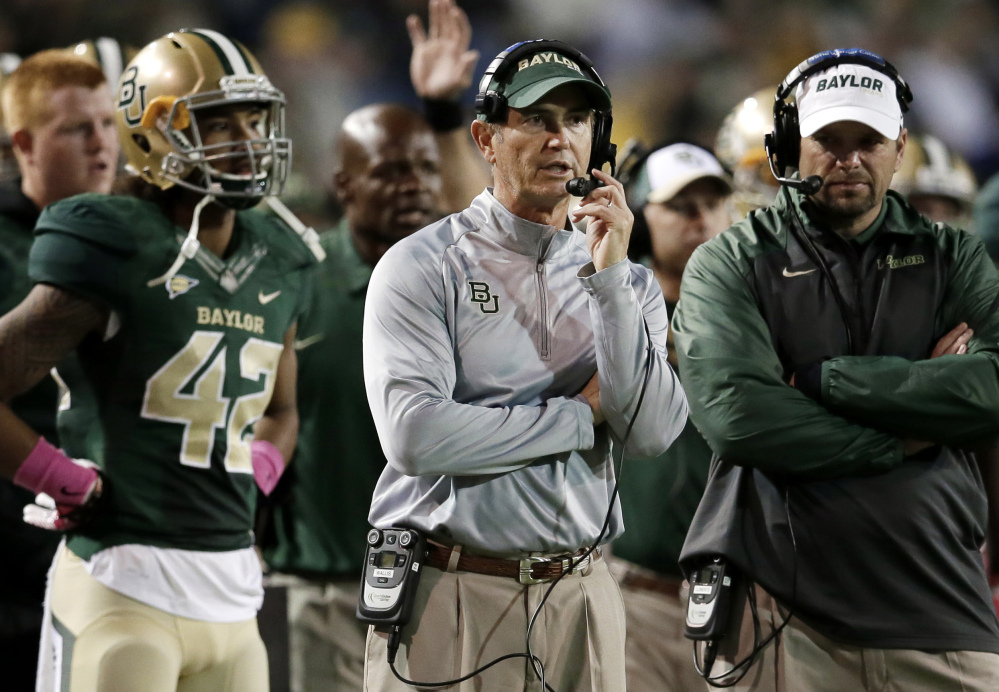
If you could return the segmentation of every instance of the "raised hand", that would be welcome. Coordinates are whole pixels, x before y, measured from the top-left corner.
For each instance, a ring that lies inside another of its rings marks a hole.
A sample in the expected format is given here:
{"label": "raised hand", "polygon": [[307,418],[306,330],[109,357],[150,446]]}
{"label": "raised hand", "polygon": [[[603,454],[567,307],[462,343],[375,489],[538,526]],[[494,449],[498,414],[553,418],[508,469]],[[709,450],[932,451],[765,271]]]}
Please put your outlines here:
{"label": "raised hand", "polygon": [[458,100],[463,92],[471,85],[473,72],[479,57],[478,51],[470,50],[471,28],[466,13],[451,0],[429,0],[429,31],[425,32],[421,19],[416,15],[410,15],[407,19],[407,27],[413,47],[410,68],[411,79],[417,95],[424,99],[439,100]]}

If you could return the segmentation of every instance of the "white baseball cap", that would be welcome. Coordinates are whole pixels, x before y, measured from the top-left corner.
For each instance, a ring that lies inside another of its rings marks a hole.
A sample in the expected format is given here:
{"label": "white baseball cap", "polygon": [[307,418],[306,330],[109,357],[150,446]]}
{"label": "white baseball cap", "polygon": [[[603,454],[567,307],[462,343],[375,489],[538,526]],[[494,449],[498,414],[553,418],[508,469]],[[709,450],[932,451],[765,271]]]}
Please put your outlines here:
{"label": "white baseball cap", "polygon": [[652,153],[647,159],[640,172],[634,188],[634,193],[639,201],[643,200],[648,203],[659,203],[668,201],[688,184],[703,177],[719,180],[728,191],[732,189],[731,181],[718,160],[708,151],[695,145],[684,143],[677,143],[662,148]]}
{"label": "white baseball cap", "polygon": [[866,124],[890,140],[897,140],[902,126],[902,111],[896,92],[896,82],[887,75],[864,65],[854,64],[841,64],[809,77],[796,88],[796,97],[799,119],[799,129],[802,137],[807,137],[829,124],[842,121],[854,121]]}

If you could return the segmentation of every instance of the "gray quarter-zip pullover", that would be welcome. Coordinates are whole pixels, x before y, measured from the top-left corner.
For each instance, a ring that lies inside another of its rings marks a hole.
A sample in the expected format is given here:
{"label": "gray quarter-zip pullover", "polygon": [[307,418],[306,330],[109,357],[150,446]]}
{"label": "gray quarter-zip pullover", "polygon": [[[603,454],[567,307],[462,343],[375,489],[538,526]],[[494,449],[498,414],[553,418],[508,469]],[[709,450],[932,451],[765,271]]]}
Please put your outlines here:
{"label": "gray quarter-zip pullover", "polygon": [[[623,439],[639,398],[648,362],[643,313],[653,344],[647,391],[628,443],[628,457],[660,455],[682,431],[688,411],[684,393],[666,358],[667,308],[651,271],[626,260],[595,273],[582,233],[533,223],[513,215],[486,190],[466,209],[427,227],[392,247],[376,266],[369,285],[364,318],[364,373],[368,400],[388,463],[376,487],[368,520],[376,527],[408,525],[446,543],[460,544],[477,553],[508,556],[573,551],[596,540],[609,505],[615,479],[611,443]],[[598,368],[601,406],[609,424],[593,427],[591,410],[579,393]],[[619,507],[615,505],[606,541],[624,532]]]}

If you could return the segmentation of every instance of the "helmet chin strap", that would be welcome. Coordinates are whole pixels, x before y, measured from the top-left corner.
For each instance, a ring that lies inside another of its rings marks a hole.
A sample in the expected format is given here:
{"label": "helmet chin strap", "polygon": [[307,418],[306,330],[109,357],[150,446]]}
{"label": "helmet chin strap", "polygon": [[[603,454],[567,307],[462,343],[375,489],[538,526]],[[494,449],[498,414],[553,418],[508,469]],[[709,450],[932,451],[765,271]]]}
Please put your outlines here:
{"label": "helmet chin strap", "polygon": [[167,284],[177,273],[187,259],[192,259],[201,245],[197,238],[200,220],[200,215],[204,207],[216,199],[212,194],[206,194],[198,203],[194,209],[192,222],[187,236],[181,246],[181,251],[167,272],[161,276],[146,283],[149,288],[162,284]]}
{"label": "helmet chin strap", "polygon": [[325,260],[326,254],[319,241],[319,234],[312,228],[307,226],[299,219],[277,197],[269,196],[264,199],[271,208],[287,225],[293,231],[297,234],[320,262]]}

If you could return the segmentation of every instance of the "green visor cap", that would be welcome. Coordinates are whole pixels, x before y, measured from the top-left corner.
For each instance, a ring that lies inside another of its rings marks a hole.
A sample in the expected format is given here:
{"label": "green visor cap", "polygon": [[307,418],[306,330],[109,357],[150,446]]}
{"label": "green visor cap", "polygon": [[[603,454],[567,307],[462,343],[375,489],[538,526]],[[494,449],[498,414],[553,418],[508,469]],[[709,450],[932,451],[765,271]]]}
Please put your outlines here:
{"label": "green visor cap", "polygon": [[[586,94],[594,110],[607,112],[611,110],[611,96],[607,89],[591,79],[575,61],[555,51],[542,51],[519,60],[510,77],[499,90],[506,97],[508,106],[515,108],[524,108],[534,104],[557,87],[567,84],[578,84]],[[496,83],[492,82],[489,89],[497,89]]]}

